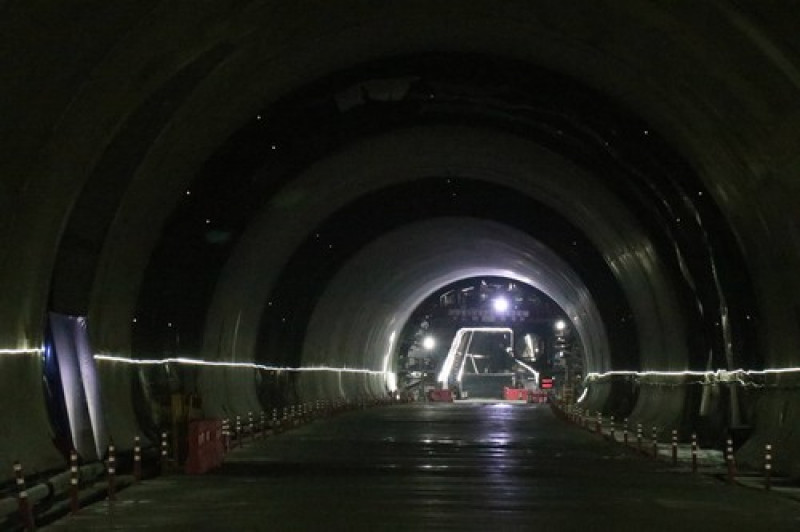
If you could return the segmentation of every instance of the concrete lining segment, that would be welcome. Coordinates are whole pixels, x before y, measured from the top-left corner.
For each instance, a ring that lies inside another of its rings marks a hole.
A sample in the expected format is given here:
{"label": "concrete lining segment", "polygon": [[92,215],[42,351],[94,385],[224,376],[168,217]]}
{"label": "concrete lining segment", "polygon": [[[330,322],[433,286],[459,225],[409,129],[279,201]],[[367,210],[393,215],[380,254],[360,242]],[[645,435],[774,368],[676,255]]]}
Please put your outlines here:
{"label": "concrete lining segment", "polygon": [[[609,367],[610,362],[604,326],[587,288],[575,273],[556,255],[529,236],[512,228],[491,222],[467,218],[444,218],[408,226],[386,235],[358,254],[331,282],[319,302],[310,322],[303,351],[303,363],[314,365],[336,360],[342,365],[381,369],[386,362],[391,371],[395,366],[392,339],[400,333],[409,316],[424,299],[439,288],[461,279],[483,275],[507,277],[531,285],[547,294],[571,316],[584,345],[588,367]],[[336,392],[332,378],[325,376],[311,377],[301,375],[298,391],[312,399],[326,397]],[[383,394],[383,382],[372,378],[366,393]]]}
{"label": "concrete lining segment", "polygon": [[[665,273],[648,240],[622,204],[597,181],[567,161],[524,139],[492,131],[440,126],[396,131],[360,142],[315,165],[285,188],[250,226],[220,278],[206,328],[206,354],[230,360],[247,360],[254,356],[266,360],[279,356],[273,353],[253,353],[261,314],[269,299],[270,292],[291,252],[329,216],[361,196],[391,185],[445,175],[470,178],[509,188],[552,207],[585,233],[606,258],[632,306],[635,321],[641,332],[641,350],[648,358],[641,363],[654,368],[685,367],[687,354],[682,339],[682,318]],[[434,254],[439,243],[431,241],[420,245]],[[504,230],[494,237],[498,240],[506,239]]]}
{"label": "concrete lining segment", "polygon": [[[411,2],[400,7],[372,6],[349,2],[347,10],[324,1],[279,7],[266,3],[242,13],[186,19],[166,6],[160,6],[157,16],[147,22],[148,35],[173,35],[174,20],[203,28],[204,39],[195,41],[182,30],[175,41],[197,53],[212,42],[227,39],[238,47],[237,53],[199,86],[192,96],[176,108],[175,118],[155,140],[141,172],[145,191],[157,187],[165,175],[186,180],[208,150],[265,102],[317,75],[386,53],[411,53],[422,50],[478,50],[528,60],[569,73],[624,99],[637,102],[634,107],[650,119],[680,122],[678,101],[662,113],[650,108],[657,101],[668,101],[670,94],[658,80],[659,72],[675,72],[676,66],[661,71],[651,57],[642,62],[626,37],[639,45],[665,37],[676,46],[685,46],[674,31],[680,14],[671,15],[667,9],[630,5],[624,9],[603,8],[603,21],[613,20],[633,33],[637,18],[644,21],[645,35],[616,35],[606,42],[589,25],[578,22],[596,20],[596,12],[512,2],[500,8],[493,2],[475,2],[457,7],[463,22],[438,28],[436,14],[449,14],[449,7]],[[146,231],[141,231],[141,223],[148,227],[157,226],[169,207],[162,198],[142,209],[143,197],[127,202],[109,242],[141,242],[127,251],[106,249],[93,312],[104,315],[103,330],[98,333],[108,350],[116,350],[130,311],[137,290],[136,272],[119,269],[122,262],[140,267],[149,248]],[[125,75],[109,69],[122,63],[134,75],[139,69],[154,68],[147,60],[146,39],[135,39],[118,47],[106,65],[97,66],[97,79],[122,79]],[[148,212],[151,219],[134,223],[136,210]],[[97,100],[89,92],[82,100],[94,107]],[[157,61],[159,75],[173,67]],[[658,61],[670,63],[669,54],[658,54]],[[237,87],[237,98],[230,98],[230,86]],[[393,21],[388,29],[379,23],[387,18]],[[570,17],[559,16],[559,9],[568,9]],[[218,27],[212,22],[216,18],[226,22]],[[78,131],[64,135],[85,138]],[[366,37],[373,45],[367,48],[362,45]],[[490,28],[503,31],[484,31],[483,24]],[[144,86],[121,84],[151,91]],[[291,20],[303,20],[303,24],[290,24]],[[649,71],[646,77],[635,70]],[[293,18],[302,10],[302,19]],[[275,26],[278,19],[284,26]]]}

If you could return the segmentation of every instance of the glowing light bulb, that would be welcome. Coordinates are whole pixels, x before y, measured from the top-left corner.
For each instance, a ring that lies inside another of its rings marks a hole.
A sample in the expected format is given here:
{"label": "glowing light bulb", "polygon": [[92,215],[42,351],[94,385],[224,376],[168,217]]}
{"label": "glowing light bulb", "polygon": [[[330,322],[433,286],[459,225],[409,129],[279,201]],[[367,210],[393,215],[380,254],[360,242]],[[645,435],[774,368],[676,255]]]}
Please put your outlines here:
{"label": "glowing light bulb", "polygon": [[436,343],[434,338],[432,336],[428,336],[423,339],[422,345],[425,350],[431,350],[435,347]]}
{"label": "glowing light bulb", "polygon": [[493,300],[493,307],[496,312],[501,313],[506,312],[509,307],[509,303],[507,299],[500,297]]}

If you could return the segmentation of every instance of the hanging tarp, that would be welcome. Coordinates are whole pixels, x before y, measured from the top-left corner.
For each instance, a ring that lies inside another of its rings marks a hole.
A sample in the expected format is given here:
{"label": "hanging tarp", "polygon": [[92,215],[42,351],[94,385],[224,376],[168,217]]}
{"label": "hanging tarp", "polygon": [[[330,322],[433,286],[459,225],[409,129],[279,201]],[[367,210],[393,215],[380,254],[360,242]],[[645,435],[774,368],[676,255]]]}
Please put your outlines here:
{"label": "hanging tarp", "polygon": [[93,460],[101,458],[108,442],[103,413],[100,391],[95,362],[89,341],[85,318],[51,313],[49,317],[55,355],[58,364],[72,439],[75,448],[85,460]]}

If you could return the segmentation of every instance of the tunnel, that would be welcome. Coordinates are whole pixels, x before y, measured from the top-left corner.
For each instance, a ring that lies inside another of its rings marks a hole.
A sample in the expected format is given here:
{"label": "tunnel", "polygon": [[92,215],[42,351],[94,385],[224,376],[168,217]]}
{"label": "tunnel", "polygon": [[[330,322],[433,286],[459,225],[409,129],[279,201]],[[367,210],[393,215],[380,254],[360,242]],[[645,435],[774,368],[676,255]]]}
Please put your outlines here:
{"label": "tunnel", "polygon": [[139,433],[153,445],[164,422],[154,403],[179,389],[191,391],[193,406],[207,418],[233,417],[303,401],[385,397],[396,390],[397,336],[422,301],[457,281],[491,275],[540,290],[563,310],[583,345],[583,407],[649,424],[692,428],[708,443],[736,434],[738,460],[754,463],[765,441],[776,447],[776,468],[789,475],[800,475],[798,375],[800,371],[800,228],[798,217],[800,54],[796,12],[781,4],[713,0],[660,3],[467,2],[231,1],[194,4],[148,2],[6,3],[2,9],[2,155],[0,159],[0,413],[0,453],[8,463],[4,478],[11,483],[14,458],[40,474],[62,467],[70,443],[88,460],[99,459],[110,437],[125,452]]}

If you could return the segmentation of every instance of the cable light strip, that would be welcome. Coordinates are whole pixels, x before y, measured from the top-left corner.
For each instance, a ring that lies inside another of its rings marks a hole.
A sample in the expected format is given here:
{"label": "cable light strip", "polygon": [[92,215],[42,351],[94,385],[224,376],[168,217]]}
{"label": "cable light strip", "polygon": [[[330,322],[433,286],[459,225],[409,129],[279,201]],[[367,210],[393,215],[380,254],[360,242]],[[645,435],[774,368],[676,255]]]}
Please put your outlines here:
{"label": "cable light strip", "polygon": [[310,372],[319,372],[350,373],[376,375],[384,375],[388,372],[357,368],[340,368],[324,366],[296,367],[271,366],[245,362],[229,362],[209,361],[184,357],[177,357],[158,359],[136,359],[109,355],[95,354],[94,356],[95,360],[117,362],[138,365],[157,365],[176,364],[238,368],[255,369],[265,371]]}
{"label": "cable light strip", "polygon": [[42,354],[45,350],[42,348],[20,348],[12,349],[4,348],[0,350],[0,355],[13,355],[36,354]]}
{"label": "cable light strip", "polygon": [[634,371],[618,370],[601,373],[588,373],[585,380],[592,380],[605,378],[613,376],[624,376],[645,377],[656,376],[667,377],[690,376],[716,379],[722,381],[735,379],[742,376],[754,376],[774,374],[800,373],[800,367],[791,367],[787,368],[773,368],[762,370],[748,370],[742,369],[728,370],[722,369],[703,371],[690,370],[678,371]]}

